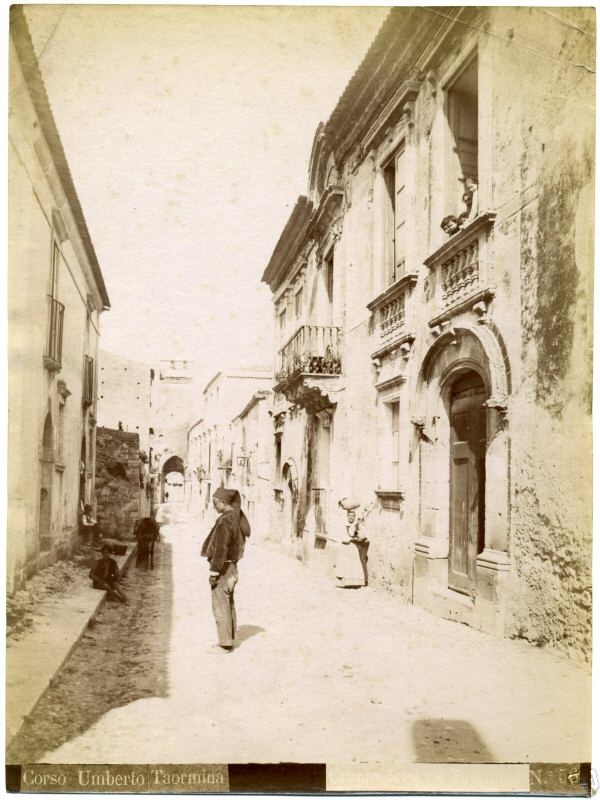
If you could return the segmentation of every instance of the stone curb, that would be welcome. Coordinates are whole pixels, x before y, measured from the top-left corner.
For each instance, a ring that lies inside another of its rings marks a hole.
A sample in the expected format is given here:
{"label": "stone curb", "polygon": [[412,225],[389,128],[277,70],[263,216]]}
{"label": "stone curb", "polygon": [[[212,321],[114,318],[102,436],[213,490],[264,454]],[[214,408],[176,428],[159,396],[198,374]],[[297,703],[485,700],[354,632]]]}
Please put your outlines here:
{"label": "stone curb", "polygon": [[[44,680],[44,684],[33,703],[29,702],[20,717],[20,721],[12,732],[8,730],[8,710],[12,704],[7,685],[6,702],[6,723],[5,746],[7,750],[19,733],[24,723],[34,712],[47,689],[51,687],[56,677],[66,663],[88,628],[92,627],[95,620],[107,600],[107,592],[98,592],[98,601],[89,614],[85,616],[79,631],[69,644],[62,659],[56,668],[52,668],[51,674]],[[120,576],[126,574],[137,548],[137,544],[135,542],[128,546],[128,552],[122,556],[113,556],[117,562]]]}

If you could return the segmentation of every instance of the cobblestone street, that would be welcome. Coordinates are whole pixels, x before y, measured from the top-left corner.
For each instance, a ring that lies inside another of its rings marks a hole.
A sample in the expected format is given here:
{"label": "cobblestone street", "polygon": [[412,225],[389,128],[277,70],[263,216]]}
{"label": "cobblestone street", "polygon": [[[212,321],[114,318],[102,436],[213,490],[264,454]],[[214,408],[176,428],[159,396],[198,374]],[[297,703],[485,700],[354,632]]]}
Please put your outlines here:
{"label": "cobblestone street", "polygon": [[[41,760],[56,763],[217,763],[259,761],[324,761],[329,764],[441,762],[589,761],[590,685],[587,669],[553,653],[519,641],[499,641],[460,624],[439,620],[376,589],[343,590],[313,569],[251,538],[241,567],[236,596],[241,644],[232,654],[212,655],[207,652],[215,637],[205,565],[198,552],[205,524],[187,522],[163,526],[160,560],[164,569],[146,577],[150,582],[168,581],[166,552],[172,551],[172,615],[164,592],[162,613],[153,612],[149,625],[142,626],[111,608],[111,668],[98,669],[91,686],[81,682],[83,664],[72,666],[88,643],[84,641],[61,675],[62,695],[57,701],[98,694],[113,699],[113,708],[98,704],[102,716],[82,714],[87,723],[63,725],[73,738],[46,753]],[[159,688],[128,695],[113,690],[123,675],[147,674],[142,662],[154,660],[170,630],[166,696]],[[52,702],[40,705],[36,717],[51,711]],[[127,638],[117,634],[129,625]],[[132,648],[138,653],[134,662],[129,658]],[[147,579],[143,572],[129,581]]]}

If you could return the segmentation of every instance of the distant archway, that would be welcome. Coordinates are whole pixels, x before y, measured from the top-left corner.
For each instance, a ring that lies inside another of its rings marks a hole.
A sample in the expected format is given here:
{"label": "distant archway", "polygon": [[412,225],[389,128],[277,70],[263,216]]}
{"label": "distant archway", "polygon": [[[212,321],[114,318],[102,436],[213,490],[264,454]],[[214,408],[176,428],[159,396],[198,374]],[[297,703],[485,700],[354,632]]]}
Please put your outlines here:
{"label": "distant archway", "polygon": [[183,489],[185,477],[185,469],[183,461],[179,456],[175,455],[167,459],[163,465],[161,474],[162,482],[162,501],[178,501],[183,500],[184,493]]}

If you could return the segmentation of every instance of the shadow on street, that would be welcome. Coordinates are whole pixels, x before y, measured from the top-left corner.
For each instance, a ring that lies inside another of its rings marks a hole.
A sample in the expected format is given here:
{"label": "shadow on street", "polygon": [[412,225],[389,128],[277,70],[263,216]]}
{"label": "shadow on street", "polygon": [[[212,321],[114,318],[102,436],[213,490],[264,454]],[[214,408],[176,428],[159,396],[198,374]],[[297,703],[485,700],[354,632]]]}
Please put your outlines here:
{"label": "shadow on street", "polygon": [[423,763],[494,763],[494,757],[480,737],[476,729],[469,723],[463,720],[433,719],[421,719],[414,722],[412,726],[412,734],[415,753],[415,761]]}
{"label": "shadow on street", "polygon": [[265,632],[265,629],[259,626],[253,625],[242,625],[237,628],[237,638],[239,642],[243,642],[251,638],[253,636]]}

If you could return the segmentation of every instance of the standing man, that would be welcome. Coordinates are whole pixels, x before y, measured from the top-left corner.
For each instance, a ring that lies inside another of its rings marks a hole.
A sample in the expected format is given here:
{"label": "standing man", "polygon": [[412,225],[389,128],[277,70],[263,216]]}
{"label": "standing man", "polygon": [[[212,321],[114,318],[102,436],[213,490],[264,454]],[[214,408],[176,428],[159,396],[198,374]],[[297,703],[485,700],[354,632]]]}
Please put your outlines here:
{"label": "standing man", "polygon": [[201,555],[207,558],[210,566],[209,583],[211,588],[212,608],[217,628],[219,643],[210,651],[217,653],[230,652],[233,648],[236,635],[236,614],[234,602],[234,589],[238,579],[237,563],[243,555],[246,538],[250,535],[250,525],[245,515],[241,510],[241,499],[238,490],[218,488],[213,495],[213,505],[219,515],[211,531],[202,546]]}

